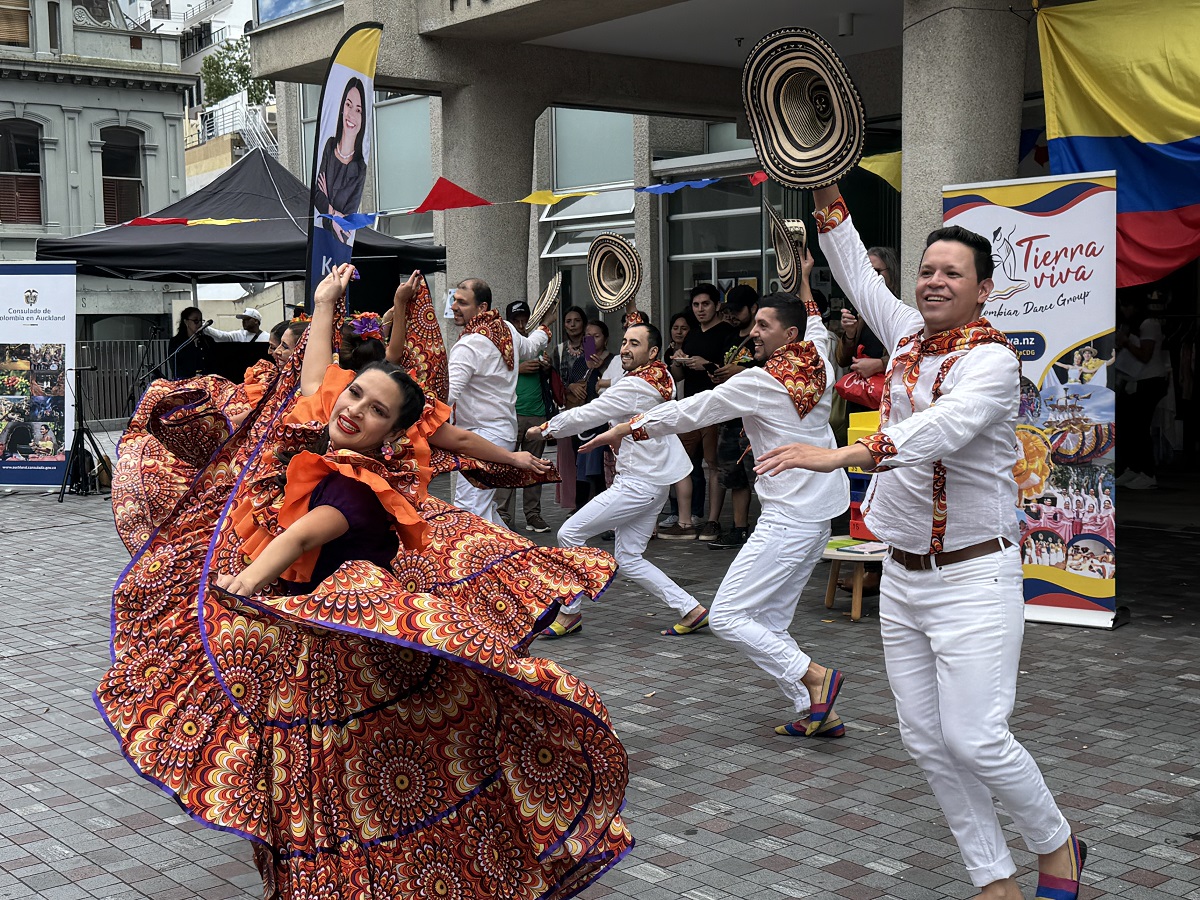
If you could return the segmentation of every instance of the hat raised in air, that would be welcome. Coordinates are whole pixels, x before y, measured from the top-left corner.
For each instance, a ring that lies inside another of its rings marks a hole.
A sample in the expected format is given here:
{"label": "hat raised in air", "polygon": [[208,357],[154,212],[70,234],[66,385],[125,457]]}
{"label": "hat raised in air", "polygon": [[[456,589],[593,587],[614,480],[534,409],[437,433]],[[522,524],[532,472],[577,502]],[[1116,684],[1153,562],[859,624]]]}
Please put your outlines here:
{"label": "hat raised in air", "polygon": [[627,306],[639,289],[643,277],[641,261],[637,251],[627,239],[615,233],[606,232],[599,235],[589,244],[588,257],[588,273],[589,285],[594,301],[599,309],[608,312]]}
{"label": "hat raised in air", "polygon": [[777,182],[790,188],[815,188],[831,184],[855,166],[862,155],[865,132],[865,114],[861,98],[840,58],[831,46],[815,32],[802,28],[787,28],[767,34],[751,49],[743,70],[743,100],[756,151],[764,170]]}

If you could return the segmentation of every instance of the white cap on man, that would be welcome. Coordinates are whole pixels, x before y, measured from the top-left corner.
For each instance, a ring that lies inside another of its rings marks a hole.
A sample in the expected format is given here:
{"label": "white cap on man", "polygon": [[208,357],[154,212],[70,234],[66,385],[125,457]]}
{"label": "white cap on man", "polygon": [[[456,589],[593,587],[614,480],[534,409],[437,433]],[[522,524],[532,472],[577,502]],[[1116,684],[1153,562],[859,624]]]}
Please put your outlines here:
{"label": "white cap on man", "polygon": [[243,320],[248,319],[252,319],[261,324],[262,317],[259,311],[253,308],[246,308],[243,313],[238,316],[238,318]]}

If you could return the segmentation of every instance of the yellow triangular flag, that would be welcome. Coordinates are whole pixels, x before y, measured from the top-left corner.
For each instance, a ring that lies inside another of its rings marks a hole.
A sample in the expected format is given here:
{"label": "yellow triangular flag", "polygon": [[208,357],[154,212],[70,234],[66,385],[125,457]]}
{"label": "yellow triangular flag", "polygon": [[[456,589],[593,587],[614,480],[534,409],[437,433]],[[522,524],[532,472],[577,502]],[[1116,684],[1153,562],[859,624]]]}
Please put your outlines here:
{"label": "yellow triangular flag", "polygon": [[549,190],[538,190],[519,201],[533,205],[553,205],[564,199],[573,197],[592,196],[598,193],[594,191],[576,192],[557,194]]}
{"label": "yellow triangular flag", "polygon": [[251,219],[229,218],[224,219],[208,218],[201,218],[199,219],[190,219],[187,224],[190,226],[195,225],[209,225],[220,226],[256,222],[261,219]]}
{"label": "yellow triangular flag", "polygon": [[897,191],[901,191],[901,150],[889,153],[879,154],[864,158],[859,163],[860,167],[875,174],[887,182]]}

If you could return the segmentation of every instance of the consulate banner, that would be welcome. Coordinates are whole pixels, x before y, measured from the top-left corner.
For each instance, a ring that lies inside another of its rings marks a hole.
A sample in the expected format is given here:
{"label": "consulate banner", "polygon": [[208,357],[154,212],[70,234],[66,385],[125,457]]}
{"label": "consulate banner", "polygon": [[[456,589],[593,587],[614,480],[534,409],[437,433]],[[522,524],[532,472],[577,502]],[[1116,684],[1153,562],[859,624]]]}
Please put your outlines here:
{"label": "consulate banner", "polygon": [[946,225],[961,225],[992,240],[995,286],[983,311],[992,324],[1006,333],[1020,358],[1022,370],[1017,455],[1013,473],[1017,483],[1027,620],[1108,628],[1117,624],[1115,598],[1114,380],[1109,368],[1115,357],[1116,225],[1116,172],[1109,172],[943,187],[943,215]]}
{"label": "consulate banner", "polygon": [[373,83],[383,27],[378,23],[361,23],[343,34],[331,58],[328,72],[322,89],[314,150],[310,200],[312,211],[309,227],[308,277],[306,287],[306,300],[310,310],[315,287],[335,265],[351,261],[355,230],[374,218],[361,216],[360,203],[368,172],[374,97]]}
{"label": "consulate banner", "polygon": [[75,264],[68,263],[0,262],[0,449],[0,486],[60,486],[66,467],[66,451],[73,437],[74,415],[74,385],[69,383],[75,363],[76,309]]}

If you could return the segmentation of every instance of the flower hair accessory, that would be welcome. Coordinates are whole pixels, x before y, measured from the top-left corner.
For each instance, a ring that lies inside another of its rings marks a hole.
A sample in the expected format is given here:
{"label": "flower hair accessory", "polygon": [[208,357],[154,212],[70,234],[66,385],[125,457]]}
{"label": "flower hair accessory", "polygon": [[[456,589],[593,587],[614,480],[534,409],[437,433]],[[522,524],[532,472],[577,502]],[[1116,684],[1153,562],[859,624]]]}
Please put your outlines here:
{"label": "flower hair accessory", "polygon": [[311,316],[303,312],[299,312],[291,318],[291,323],[306,323],[311,322]]}
{"label": "flower hair accessory", "polygon": [[357,336],[364,339],[374,338],[383,341],[382,323],[378,314],[373,312],[363,312],[353,316],[351,320],[352,329]]}

